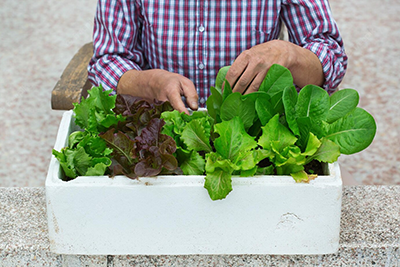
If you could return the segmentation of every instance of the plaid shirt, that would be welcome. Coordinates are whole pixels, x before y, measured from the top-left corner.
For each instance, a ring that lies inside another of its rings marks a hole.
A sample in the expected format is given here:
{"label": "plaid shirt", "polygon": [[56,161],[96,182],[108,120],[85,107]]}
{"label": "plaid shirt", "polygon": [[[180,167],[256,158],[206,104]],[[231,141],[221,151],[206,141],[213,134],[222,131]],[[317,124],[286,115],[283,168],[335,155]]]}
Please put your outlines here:
{"label": "plaid shirt", "polygon": [[214,85],[216,74],[221,67],[232,64],[236,57],[243,51],[261,43],[278,38],[282,21],[286,24],[290,41],[314,52],[321,61],[325,77],[324,88],[329,92],[333,92],[343,78],[347,65],[347,57],[344,52],[342,40],[328,4],[328,0],[249,0],[245,1],[197,0],[99,0],[94,23],[94,55],[88,66],[88,76],[94,85],[102,84],[105,89],[115,89],[122,74],[131,69],[162,69],[181,74],[192,80],[198,92],[201,106],[203,107],[209,93],[209,88]]}

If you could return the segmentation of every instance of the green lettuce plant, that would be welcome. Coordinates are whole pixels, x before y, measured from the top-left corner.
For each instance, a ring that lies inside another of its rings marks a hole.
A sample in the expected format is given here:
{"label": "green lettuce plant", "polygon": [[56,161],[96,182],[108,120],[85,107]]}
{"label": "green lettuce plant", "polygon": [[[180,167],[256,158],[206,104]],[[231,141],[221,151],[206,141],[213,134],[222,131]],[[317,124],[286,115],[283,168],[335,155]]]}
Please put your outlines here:
{"label": "green lettuce plant", "polygon": [[223,67],[217,75],[216,86],[211,88],[211,94],[207,101],[207,112],[195,111],[191,116],[175,111],[162,113],[161,117],[166,123],[162,131],[176,140],[177,148],[175,154],[184,174],[191,175],[205,174],[205,186],[212,200],[224,199],[232,189],[232,177],[272,174],[283,175],[290,175],[298,182],[308,182],[311,175],[304,170],[306,166],[314,161],[330,163],[336,162],[340,154],[351,154],[359,152],[370,145],[375,135],[376,125],[372,115],[358,107],[359,95],[355,89],[343,89],[329,96],[326,91],[316,85],[307,85],[298,93],[293,84],[293,79],[289,70],[279,65],[272,65],[258,91],[245,95],[234,93],[225,78],[228,67]]}
{"label": "green lettuce plant", "polygon": [[125,175],[130,178],[135,179],[140,176],[155,176],[161,174],[182,174],[175,157],[172,155],[175,151],[176,146],[174,141],[171,137],[161,133],[164,122],[160,118],[161,112],[173,110],[170,103],[157,101],[150,103],[142,99],[128,95],[110,95],[111,91],[105,91],[101,87],[95,87],[88,91],[89,97],[83,98],[79,104],[75,104],[74,109],[75,123],[82,129],[71,133],[68,139],[68,145],[59,151],[53,150],[53,154],[59,161],[64,173],[63,179],[68,181],[80,176]]}
{"label": "green lettuce plant", "polygon": [[225,78],[229,66],[221,69],[216,78],[216,86],[210,88],[211,94],[207,101],[207,110],[195,111],[190,115],[173,110],[169,102],[155,101],[151,103],[139,98],[127,95],[110,95],[110,91],[105,91],[101,87],[95,87],[89,91],[89,97],[74,106],[75,123],[83,130],[70,133],[67,147],[60,151],[52,150],[65,174],[64,179],[69,180],[81,176],[94,176],[107,174],[113,176],[121,174],[133,179],[143,176],[152,176],[166,174],[205,175],[205,186],[212,200],[224,199],[232,190],[232,179],[237,176],[246,177],[258,175],[291,175],[296,182],[307,182],[316,175],[309,168],[317,163],[334,163],[341,154],[352,154],[361,151],[370,145],[375,135],[376,125],[372,116],[366,111],[358,107],[359,96],[356,90],[350,89],[339,90],[330,96],[326,91],[316,85],[307,85],[298,92],[293,84],[293,78],[289,70],[279,65],[272,65],[258,91],[244,95],[233,91]]}
{"label": "green lettuce plant", "polygon": [[85,131],[76,131],[70,134],[68,141],[68,145],[59,151],[53,149],[52,153],[57,158],[64,173],[63,179],[68,181],[80,176],[93,176],[104,175],[109,167],[112,163],[111,159],[112,149],[108,148],[106,143],[99,135],[99,134],[118,122],[125,119],[121,116],[116,116],[112,109],[114,108],[116,96],[110,96],[110,91],[106,91],[100,86],[88,91],[89,97],[83,98],[80,104],[74,104],[75,123]]}

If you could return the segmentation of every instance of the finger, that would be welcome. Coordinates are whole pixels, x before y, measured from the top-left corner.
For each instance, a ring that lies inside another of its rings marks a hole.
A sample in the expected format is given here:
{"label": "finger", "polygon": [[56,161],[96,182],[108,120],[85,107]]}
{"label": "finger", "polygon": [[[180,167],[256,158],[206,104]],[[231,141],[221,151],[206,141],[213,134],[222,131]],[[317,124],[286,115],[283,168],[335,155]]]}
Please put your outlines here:
{"label": "finger", "polygon": [[258,74],[248,86],[244,94],[247,94],[258,91],[264,79],[265,75],[261,73],[258,73]]}
{"label": "finger", "polygon": [[231,87],[233,89],[236,85],[237,82],[242,75],[245,70],[246,70],[248,63],[240,54],[239,56],[233,63],[229,69],[225,77],[225,78]]}
{"label": "finger", "polygon": [[198,95],[194,85],[193,82],[188,79],[181,81],[182,91],[182,92],[186,99],[187,105],[193,110],[197,110],[198,108]]}
{"label": "finger", "polygon": [[187,114],[189,114],[189,112],[187,108],[185,106],[182,100],[181,95],[179,90],[172,90],[174,91],[170,91],[170,92],[167,96],[168,100],[174,109],[179,111],[180,112],[184,112]]}
{"label": "finger", "polygon": [[257,73],[255,70],[255,69],[248,67],[244,72],[236,83],[232,91],[235,92],[245,93],[249,86],[254,80],[257,75]]}

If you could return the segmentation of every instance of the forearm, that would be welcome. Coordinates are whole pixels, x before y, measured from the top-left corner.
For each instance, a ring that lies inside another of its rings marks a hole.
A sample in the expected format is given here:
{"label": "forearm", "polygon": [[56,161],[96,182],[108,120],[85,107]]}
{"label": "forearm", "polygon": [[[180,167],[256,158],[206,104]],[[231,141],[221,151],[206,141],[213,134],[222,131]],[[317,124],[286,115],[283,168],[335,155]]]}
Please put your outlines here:
{"label": "forearm", "polygon": [[88,67],[88,77],[93,84],[97,86],[101,84],[105,90],[111,89],[116,90],[118,82],[123,74],[132,69],[141,70],[147,63],[142,53],[140,46],[136,45],[141,31],[141,24],[137,18],[141,12],[137,10],[136,5],[130,5],[130,1],[119,1],[117,5],[115,0],[103,0],[98,2],[94,21],[93,38],[93,56]]}
{"label": "forearm", "polygon": [[117,93],[122,94],[129,94],[135,96],[144,98],[152,101],[154,97],[153,96],[151,91],[149,91],[149,87],[148,83],[151,79],[151,71],[149,70],[145,71],[141,71],[132,69],[124,73],[121,77],[117,85]]}
{"label": "forearm", "polygon": [[[330,93],[333,93],[342,80],[345,74],[347,66],[347,57],[344,48],[342,39],[335,21],[332,16],[328,0],[310,1],[297,1],[289,0],[282,6],[281,17],[287,28],[289,33],[289,38],[290,42],[294,43],[305,49],[309,50],[317,56],[322,67],[324,75],[324,82],[321,86]],[[301,81],[298,81],[298,85],[301,86]],[[295,18],[302,18],[301,20]]]}

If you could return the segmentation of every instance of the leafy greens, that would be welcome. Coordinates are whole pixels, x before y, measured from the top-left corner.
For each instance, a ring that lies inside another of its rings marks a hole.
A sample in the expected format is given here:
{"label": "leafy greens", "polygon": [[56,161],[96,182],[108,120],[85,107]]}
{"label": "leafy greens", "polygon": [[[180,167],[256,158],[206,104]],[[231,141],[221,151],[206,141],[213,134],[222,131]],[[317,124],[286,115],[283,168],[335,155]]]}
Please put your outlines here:
{"label": "leafy greens", "polygon": [[[211,93],[207,101],[208,119],[206,112],[194,111],[190,119],[188,115],[176,111],[163,113],[160,117],[167,122],[162,132],[169,135],[177,142],[176,154],[180,166],[190,166],[190,168],[181,168],[185,175],[205,175],[205,186],[212,200],[224,199],[232,189],[232,176],[247,176],[271,174],[290,175],[298,182],[308,182],[311,176],[305,170],[305,166],[314,161],[332,163],[336,161],[341,154],[352,154],[360,151],[369,146],[375,136],[376,126],[374,119],[367,111],[357,107],[359,98],[357,91],[352,89],[343,89],[329,96],[326,91],[316,85],[307,85],[298,93],[293,83],[293,79],[289,70],[279,65],[272,65],[258,91],[245,95],[233,92],[225,77],[229,67],[223,67],[217,75],[216,86],[210,89]],[[190,128],[190,134],[181,134]]]}
{"label": "leafy greens", "polygon": [[113,176],[122,174],[135,179],[140,176],[155,176],[159,174],[178,174],[182,173],[173,154],[176,149],[175,141],[170,137],[161,133],[162,128],[165,123],[159,118],[162,112],[172,110],[172,106],[167,102],[156,101],[152,103],[129,95],[110,95],[111,91],[104,91],[101,86],[90,89],[88,98],[82,98],[81,103],[75,104],[74,111],[75,123],[83,129],[83,131],[77,131],[70,134],[67,146],[60,151],[53,150],[53,154],[58,159],[65,174],[64,180],[70,180],[80,176],[100,176],[106,174]]}
{"label": "leafy greens", "polygon": [[107,129],[112,125],[124,120],[123,116],[116,116],[112,109],[114,108],[116,96],[110,96],[110,91],[106,91],[100,86],[92,89],[88,91],[89,97],[85,98],[78,104],[74,103],[74,112],[75,124],[81,127],[85,131],[76,131],[70,134],[68,141],[68,145],[59,151],[53,150],[53,155],[58,159],[65,174],[63,180],[70,180],[80,176],[93,176],[104,175],[107,171],[107,169],[112,163],[111,159],[112,149],[108,148],[105,141],[99,137],[99,133]]}
{"label": "leafy greens", "polygon": [[341,154],[352,154],[361,151],[370,145],[376,133],[376,125],[372,116],[366,111],[358,107],[359,95],[355,89],[341,89],[330,96],[326,91],[316,85],[307,85],[298,92],[293,84],[293,77],[288,69],[276,64],[271,67],[258,91],[245,95],[234,93],[225,78],[229,66],[222,68],[217,75],[215,87],[210,88],[211,94],[207,101],[207,110],[194,111],[189,115],[173,110],[169,102],[156,101],[149,103],[143,99],[127,95],[111,96],[109,91],[104,91],[101,87],[90,89],[88,98],[75,105],[75,123],[85,130],[71,133],[67,147],[59,151],[53,151],[66,175],[66,180],[72,179],[80,175],[102,175],[106,173],[112,176],[122,174],[134,179],[143,176],[155,176],[161,174],[205,175],[205,186],[212,200],[224,199],[232,190],[232,178],[236,176],[247,177],[257,175],[291,175],[296,182],[307,182],[316,176],[307,170],[309,165],[319,162],[334,163]]}

